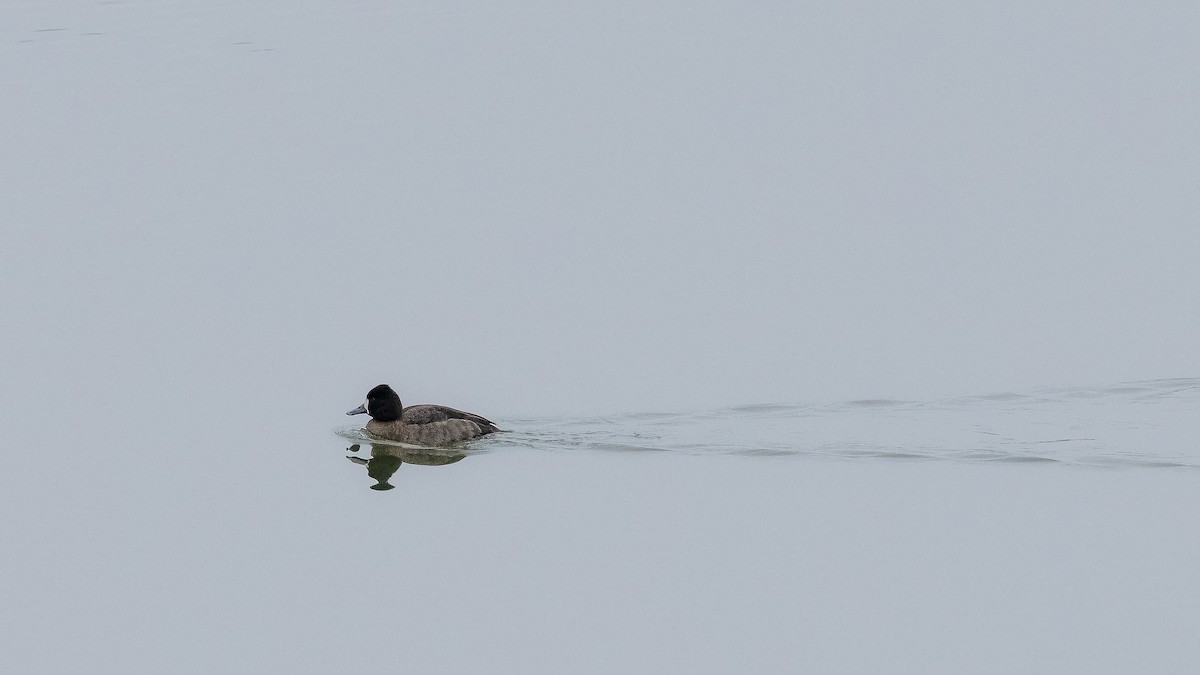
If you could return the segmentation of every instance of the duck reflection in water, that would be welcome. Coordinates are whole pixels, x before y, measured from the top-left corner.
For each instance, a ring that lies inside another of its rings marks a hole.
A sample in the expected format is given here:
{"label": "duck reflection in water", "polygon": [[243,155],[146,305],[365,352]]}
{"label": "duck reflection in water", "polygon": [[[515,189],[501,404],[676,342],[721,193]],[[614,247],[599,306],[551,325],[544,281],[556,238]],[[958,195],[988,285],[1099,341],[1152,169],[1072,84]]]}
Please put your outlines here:
{"label": "duck reflection in water", "polygon": [[[389,490],[395,488],[388,481],[403,463],[430,466],[437,466],[455,463],[464,458],[467,454],[451,449],[407,448],[399,446],[383,444],[371,444],[370,459],[357,456],[347,456],[350,461],[366,466],[368,475],[378,483],[369,487],[374,490]],[[356,444],[348,447],[348,452],[359,452],[360,446]]]}

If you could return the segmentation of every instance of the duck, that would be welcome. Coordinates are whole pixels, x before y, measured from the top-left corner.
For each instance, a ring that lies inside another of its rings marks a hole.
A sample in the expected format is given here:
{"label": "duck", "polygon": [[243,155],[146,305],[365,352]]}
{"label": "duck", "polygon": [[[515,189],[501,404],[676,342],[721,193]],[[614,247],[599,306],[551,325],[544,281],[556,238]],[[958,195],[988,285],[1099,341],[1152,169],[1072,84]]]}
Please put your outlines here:
{"label": "duck", "polygon": [[388,384],[381,384],[369,390],[364,404],[346,413],[347,415],[368,414],[371,418],[364,427],[369,434],[381,439],[426,446],[445,445],[477,438],[500,431],[494,423],[484,417],[445,406],[426,404],[404,407],[398,394]]}

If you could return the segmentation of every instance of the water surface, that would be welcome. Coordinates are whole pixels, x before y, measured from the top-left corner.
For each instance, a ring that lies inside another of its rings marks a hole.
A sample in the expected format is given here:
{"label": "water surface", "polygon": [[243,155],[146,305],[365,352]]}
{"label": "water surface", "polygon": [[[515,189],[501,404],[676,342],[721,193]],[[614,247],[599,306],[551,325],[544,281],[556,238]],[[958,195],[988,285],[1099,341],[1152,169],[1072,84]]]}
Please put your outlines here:
{"label": "water surface", "polygon": [[[1198,316],[1195,94],[1196,32],[1173,6],[1141,3],[1072,10],[1019,1],[983,17],[975,5],[871,3],[343,3],[53,0],[3,3],[0,38],[0,642],[5,673],[1194,673],[1200,660],[1200,399],[1195,378]],[[375,449],[342,414],[382,381],[411,403],[441,403],[493,417],[509,432],[447,452]]]}
{"label": "water surface", "polygon": [[[1082,467],[1200,468],[1200,440],[1185,420],[1200,409],[1200,379],[1178,378],[1085,388],[1061,387],[926,401],[860,400],[826,404],[749,404],[711,410],[625,413],[596,417],[515,418],[507,421],[508,431],[464,446],[446,456],[462,458],[469,454],[523,448],[547,452],[659,452],[684,455],[781,456],[846,459],[899,459],[994,463],[1051,463]],[[372,442],[356,425],[339,428],[338,433],[353,442]]]}

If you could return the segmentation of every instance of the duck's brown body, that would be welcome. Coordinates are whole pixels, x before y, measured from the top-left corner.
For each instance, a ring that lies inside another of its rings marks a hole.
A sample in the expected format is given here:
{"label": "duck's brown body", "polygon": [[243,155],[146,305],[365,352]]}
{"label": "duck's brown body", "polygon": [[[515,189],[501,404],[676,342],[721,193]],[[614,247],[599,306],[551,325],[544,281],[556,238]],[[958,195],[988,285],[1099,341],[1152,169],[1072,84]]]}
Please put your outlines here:
{"label": "duck's brown body", "polygon": [[364,426],[367,432],[379,438],[420,445],[443,445],[477,438],[500,430],[493,423],[483,417],[443,406],[431,405],[418,405],[404,408],[400,419],[388,421],[372,419]]}

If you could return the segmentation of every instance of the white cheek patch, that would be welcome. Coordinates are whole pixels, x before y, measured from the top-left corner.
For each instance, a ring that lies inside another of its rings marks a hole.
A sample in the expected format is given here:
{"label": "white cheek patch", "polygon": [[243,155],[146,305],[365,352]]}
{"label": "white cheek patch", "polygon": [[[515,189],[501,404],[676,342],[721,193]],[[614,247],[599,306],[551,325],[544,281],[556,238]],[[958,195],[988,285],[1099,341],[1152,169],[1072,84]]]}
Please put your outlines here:
{"label": "white cheek patch", "polygon": [[368,398],[364,403],[364,410],[366,410],[367,414],[370,415],[370,401]]}

